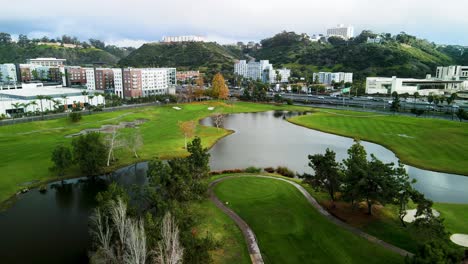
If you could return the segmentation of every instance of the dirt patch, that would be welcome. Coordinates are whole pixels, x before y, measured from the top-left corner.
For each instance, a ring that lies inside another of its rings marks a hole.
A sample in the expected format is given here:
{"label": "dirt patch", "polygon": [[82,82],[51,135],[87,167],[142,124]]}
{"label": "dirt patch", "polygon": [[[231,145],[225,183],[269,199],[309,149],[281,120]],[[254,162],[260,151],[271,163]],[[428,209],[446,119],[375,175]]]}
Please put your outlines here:
{"label": "dirt patch", "polygon": [[147,119],[139,119],[129,122],[121,122],[117,125],[103,125],[99,128],[87,129],[81,130],[80,132],[64,136],[67,138],[69,138],[87,134],[92,132],[111,133],[116,129],[127,128],[135,128],[139,125],[144,123],[148,121]]}
{"label": "dirt patch", "polygon": [[352,207],[350,203],[342,202],[339,201],[334,203],[335,206],[333,208],[331,201],[323,201],[319,203],[331,214],[342,221],[356,227],[363,227],[372,222],[381,219],[381,212],[383,207],[380,205],[373,205],[372,210],[373,215],[367,215],[367,204],[364,202],[357,204],[354,209]]}

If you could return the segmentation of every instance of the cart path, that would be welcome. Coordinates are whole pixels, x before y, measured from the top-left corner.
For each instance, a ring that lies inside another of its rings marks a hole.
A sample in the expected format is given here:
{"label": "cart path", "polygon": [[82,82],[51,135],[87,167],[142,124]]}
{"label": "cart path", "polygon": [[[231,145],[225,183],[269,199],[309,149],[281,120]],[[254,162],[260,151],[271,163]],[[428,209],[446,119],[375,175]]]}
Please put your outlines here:
{"label": "cart path", "polygon": [[327,211],[311,196],[307,190],[297,183],[286,179],[270,176],[253,175],[253,176],[240,175],[238,176],[229,176],[217,179],[209,184],[209,196],[216,206],[229,216],[240,228],[243,234],[248,247],[248,250],[253,264],[257,264],[264,263],[261,254],[255,235],[252,230],[245,221],[241,218],[232,210],[223,204],[215,195],[213,189],[219,183],[225,180],[241,177],[248,177],[267,178],[286,182],[292,185],[302,193],[306,199],[316,210],[330,221],[339,226],[375,244],[377,244],[389,250],[402,256],[413,256],[413,254],[405,250],[381,240],[371,235],[366,233],[361,230],[350,225],[333,216]]}

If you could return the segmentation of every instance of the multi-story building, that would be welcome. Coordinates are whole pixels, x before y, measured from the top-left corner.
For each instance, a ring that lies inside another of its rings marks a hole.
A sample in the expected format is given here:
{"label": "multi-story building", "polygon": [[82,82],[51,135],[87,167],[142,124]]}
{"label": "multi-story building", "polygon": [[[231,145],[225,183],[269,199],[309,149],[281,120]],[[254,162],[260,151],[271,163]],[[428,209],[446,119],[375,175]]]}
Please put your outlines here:
{"label": "multi-story building", "polygon": [[185,81],[193,79],[196,79],[200,77],[200,72],[198,71],[177,71],[177,75],[176,77],[177,81]]}
{"label": "multi-story building", "polygon": [[96,68],[95,71],[95,84],[96,90],[100,90],[110,92],[112,93],[114,90],[114,72],[112,69],[108,68]]}
{"label": "multi-story building", "polygon": [[170,88],[176,84],[176,72],[175,68],[124,68],[123,71],[123,91],[124,97],[145,97],[153,95],[168,94]]}
{"label": "multi-story building", "polygon": [[370,77],[366,78],[366,94],[391,94],[394,92],[401,94],[407,93],[411,95],[417,92],[421,95],[425,96],[432,94],[444,95],[446,93],[453,93],[468,90],[468,81],[458,80],[443,80],[429,77],[425,79],[400,78],[394,77]]}
{"label": "multi-story building", "polygon": [[162,42],[166,43],[177,42],[204,42],[205,40],[203,37],[199,36],[191,35],[187,35],[189,36],[164,36]]}
{"label": "multi-story building", "polygon": [[86,76],[86,86],[88,90],[96,90],[95,75],[95,73],[94,68],[84,68]]}
{"label": "multi-story building", "polygon": [[468,80],[468,66],[452,65],[454,66],[441,67],[443,66],[437,67],[436,72],[436,78],[442,80]]}
{"label": "multi-story building", "polygon": [[26,82],[37,81],[63,83],[63,77],[65,74],[65,70],[63,66],[58,67],[54,66],[45,66],[34,64],[19,64],[17,68],[19,73],[18,79],[22,82]]}
{"label": "multi-story building", "polygon": [[[280,69],[274,70],[272,76],[271,74],[272,80],[271,78],[270,83],[277,83],[278,81],[282,83],[286,83],[289,82],[289,79],[291,75],[291,70],[286,68],[284,68]],[[281,78],[279,81],[278,78],[278,74]]]}
{"label": "multi-story building", "polygon": [[347,40],[353,37],[354,37],[354,27],[350,26],[346,26],[342,24],[340,24],[336,27],[328,29],[327,30],[327,37],[337,36],[338,37],[342,37],[342,38]]}
{"label": "multi-story building", "polygon": [[53,67],[57,67],[64,66],[66,59],[48,58],[38,58],[34,59],[29,59],[27,60],[27,64],[44,66]]}
{"label": "multi-story building", "polygon": [[15,83],[18,81],[17,74],[16,66],[13,64],[0,64],[0,83],[6,83],[10,84]]}
{"label": "multi-story building", "polygon": [[313,73],[313,77],[314,81],[318,80],[319,83],[323,84],[330,85],[334,83],[344,82],[345,83],[352,83],[353,81],[353,73],[341,72],[319,72],[317,73]]}
{"label": "multi-story building", "polygon": [[268,60],[262,60],[257,62],[253,60],[248,62],[248,63],[244,60],[240,60],[235,63],[234,68],[234,73],[249,79],[261,81],[266,83],[269,82],[274,82],[275,78],[275,72],[273,67]]}
{"label": "multi-story building", "polygon": [[124,97],[123,88],[123,80],[122,69],[120,68],[112,68],[114,79],[114,94],[122,98]]}
{"label": "multi-story building", "polygon": [[65,68],[66,74],[66,86],[70,87],[77,86],[86,86],[87,82],[86,74],[86,70],[84,68],[77,66],[71,66]]}

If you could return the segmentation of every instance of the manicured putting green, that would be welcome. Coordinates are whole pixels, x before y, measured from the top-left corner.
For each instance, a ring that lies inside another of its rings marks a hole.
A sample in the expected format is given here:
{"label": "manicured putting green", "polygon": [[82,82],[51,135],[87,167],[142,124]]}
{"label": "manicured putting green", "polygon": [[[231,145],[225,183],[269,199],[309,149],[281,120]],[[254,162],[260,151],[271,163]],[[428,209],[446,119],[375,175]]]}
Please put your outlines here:
{"label": "manicured putting green", "polygon": [[403,263],[402,257],[380,246],[376,245],[341,228],[330,222],[322,216],[310,205],[299,191],[289,184],[278,180],[252,177],[247,176],[225,180],[215,187],[215,194],[248,223],[256,234],[263,257],[266,263]]}

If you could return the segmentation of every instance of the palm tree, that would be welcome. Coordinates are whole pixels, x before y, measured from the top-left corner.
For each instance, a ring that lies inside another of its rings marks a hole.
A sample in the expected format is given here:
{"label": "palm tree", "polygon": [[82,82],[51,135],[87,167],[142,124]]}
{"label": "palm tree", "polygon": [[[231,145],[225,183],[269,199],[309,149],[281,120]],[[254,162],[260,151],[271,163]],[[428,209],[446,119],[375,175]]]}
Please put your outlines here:
{"label": "palm tree", "polygon": [[88,95],[88,103],[91,104],[93,99],[95,96],[93,95]]}
{"label": "palm tree", "polygon": [[22,105],[24,109],[23,112],[25,113],[29,112],[27,110],[28,106],[32,103],[23,103],[20,105]]}
{"label": "palm tree", "polygon": [[38,95],[37,94],[36,99],[40,100],[41,113],[42,119],[43,117],[43,105],[42,100],[47,98],[45,97],[47,96],[42,95]]}
{"label": "palm tree", "polygon": [[33,111],[35,114],[36,110],[37,102],[35,101],[31,101],[30,104],[31,105],[33,106]]}
{"label": "palm tree", "polygon": [[18,114],[18,110],[20,106],[21,108],[22,104],[17,102],[18,103],[14,103],[10,104],[15,108],[15,115],[17,118]]}
{"label": "palm tree", "polygon": [[88,93],[87,91],[82,91],[81,93],[84,97],[84,105],[86,102],[86,100]]}
{"label": "palm tree", "polygon": [[61,95],[61,97],[64,101],[64,108],[65,110],[65,105],[67,105],[68,107],[67,100],[68,99],[67,95],[63,94],[65,95]]}
{"label": "palm tree", "polygon": [[414,100],[413,108],[415,109],[416,108],[415,104],[416,106],[416,101],[420,96],[421,95],[417,92],[416,92],[413,94]]}
{"label": "palm tree", "polygon": [[49,111],[53,110],[52,109],[52,103],[51,105],[53,98],[50,96],[45,96],[44,100],[45,98],[48,102],[49,100]]}

